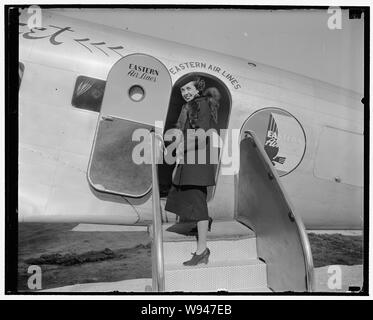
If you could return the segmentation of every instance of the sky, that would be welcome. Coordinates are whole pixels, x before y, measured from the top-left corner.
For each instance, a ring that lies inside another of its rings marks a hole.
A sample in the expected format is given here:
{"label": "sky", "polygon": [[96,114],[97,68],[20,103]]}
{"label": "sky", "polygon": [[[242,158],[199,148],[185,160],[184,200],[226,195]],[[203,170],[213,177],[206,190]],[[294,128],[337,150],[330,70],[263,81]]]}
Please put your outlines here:
{"label": "sky", "polygon": [[341,29],[328,29],[328,20],[332,16],[325,10],[269,10],[225,9],[112,9],[65,9],[54,9],[55,12],[82,19],[164,39],[170,40],[227,54],[266,64],[297,73],[362,93],[363,89],[363,76],[364,16],[360,19],[349,20],[347,11],[342,11]]}

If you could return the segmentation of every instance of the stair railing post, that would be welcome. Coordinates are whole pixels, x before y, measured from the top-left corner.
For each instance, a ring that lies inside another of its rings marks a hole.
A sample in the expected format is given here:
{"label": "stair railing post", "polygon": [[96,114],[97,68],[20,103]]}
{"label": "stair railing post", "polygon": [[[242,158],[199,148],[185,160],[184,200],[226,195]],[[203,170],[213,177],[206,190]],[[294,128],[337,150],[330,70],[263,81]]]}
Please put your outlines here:
{"label": "stair railing post", "polygon": [[162,292],[165,290],[164,266],[163,247],[162,222],[161,215],[160,198],[158,178],[158,173],[157,164],[160,154],[160,147],[163,142],[163,138],[152,129],[150,133],[151,143],[151,155],[152,177],[152,200],[153,224],[152,261],[152,285],[153,291]]}

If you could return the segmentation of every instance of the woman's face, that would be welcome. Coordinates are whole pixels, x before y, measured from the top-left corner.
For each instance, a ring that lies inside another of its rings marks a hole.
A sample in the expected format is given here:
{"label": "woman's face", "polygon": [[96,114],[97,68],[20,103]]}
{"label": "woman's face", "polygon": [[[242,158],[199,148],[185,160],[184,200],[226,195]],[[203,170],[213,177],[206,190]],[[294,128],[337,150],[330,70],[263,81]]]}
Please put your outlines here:
{"label": "woman's face", "polygon": [[181,87],[181,94],[183,98],[186,102],[188,102],[194,99],[195,96],[199,94],[199,93],[195,86],[193,82],[190,82],[185,85]]}

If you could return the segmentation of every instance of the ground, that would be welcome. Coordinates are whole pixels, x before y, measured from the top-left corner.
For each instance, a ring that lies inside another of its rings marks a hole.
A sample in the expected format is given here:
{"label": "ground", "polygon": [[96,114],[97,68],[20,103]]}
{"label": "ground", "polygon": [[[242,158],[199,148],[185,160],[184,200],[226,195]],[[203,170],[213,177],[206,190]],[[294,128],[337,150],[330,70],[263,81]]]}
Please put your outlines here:
{"label": "ground", "polygon": [[[27,281],[31,274],[27,273],[29,265],[40,265],[42,270],[42,285],[43,289],[66,286],[81,283],[104,282],[112,282],[131,279],[151,278],[151,260],[150,239],[146,231],[134,232],[87,232],[71,231],[77,224],[57,224],[19,223],[18,266],[18,290],[23,291],[28,291]],[[328,270],[329,265],[360,266],[356,267],[343,267],[343,273],[351,278],[358,278],[348,285],[361,284],[362,242],[362,236],[349,236],[337,234],[320,234],[310,233],[309,238],[315,264],[318,284],[320,288],[327,288]]]}
{"label": "ground", "polygon": [[321,267],[329,265],[358,265],[362,264],[363,253],[362,236],[349,236],[338,234],[320,234],[310,233],[308,234],[314,261],[314,267]]}
{"label": "ground", "polygon": [[146,232],[72,232],[71,230],[77,224],[53,224],[23,223],[19,225],[18,276],[18,290],[23,291],[28,291],[27,280],[30,276],[27,272],[29,266],[35,264],[41,266],[42,272],[42,288],[45,289],[81,283],[115,281],[139,278],[151,278],[151,263],[150,240]]}

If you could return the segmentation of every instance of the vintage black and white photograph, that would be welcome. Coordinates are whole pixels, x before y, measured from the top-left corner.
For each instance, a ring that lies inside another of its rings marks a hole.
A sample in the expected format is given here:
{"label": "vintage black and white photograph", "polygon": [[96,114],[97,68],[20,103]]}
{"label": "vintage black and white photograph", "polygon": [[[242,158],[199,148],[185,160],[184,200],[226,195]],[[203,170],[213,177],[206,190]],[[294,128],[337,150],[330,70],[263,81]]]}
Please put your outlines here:
{"label": "vintage black and white photograph", "polygon": [[18,6],[18,81],[11,84],[17,95],[18,139],[12,143],[17,152],[17,211],[6,214],[16,216],[16,293],[38,294],[101,293],[105,294],[156,293],[218,293],[259,295],[332,293],[347,295],[363,294],[368,282],[364,235],[368,232],[364,172],[367,167],[368,150],[364,147],[369,111],[366,82],[365,40],[369,31],[367,7],[191,7],[45,6]]}

